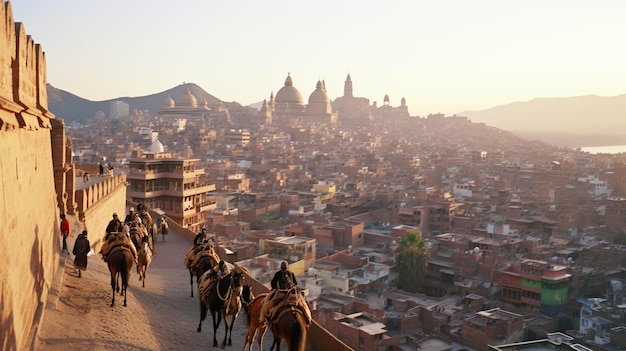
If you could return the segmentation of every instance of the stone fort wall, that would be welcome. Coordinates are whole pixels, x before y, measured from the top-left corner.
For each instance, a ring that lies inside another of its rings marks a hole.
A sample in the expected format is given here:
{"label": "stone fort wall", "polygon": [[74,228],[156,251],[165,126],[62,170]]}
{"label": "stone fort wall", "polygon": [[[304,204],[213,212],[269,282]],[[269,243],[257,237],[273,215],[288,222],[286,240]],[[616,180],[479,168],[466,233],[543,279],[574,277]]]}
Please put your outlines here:
{"label": "stone fort wall", "polygon": [[45,55],[40,45],[34,43],[33,38],[27,35],[23,24],[14,22],[11,5],[4,1],[0,7],[0,202],[0,226],[2,230],[0,237],[0,263],[3,273],[0,277],[0,348],[4,350],[29,349],[30,334],[35,316],[43,310],[52,279],[58,266],[60,249],[59,230],[59,213],[55,188],[51,138],[51,119],[55,117],[47,111]]}
{"label": "stone fort wall", "polygon": [[60,213],[66,213],[71,223],[73,236],[84,229],[89,230],[95,249],[99,249],[100,240],[113,211],[125,213],[125,176],[110,177],[85,189],[76,189],[76,173],[71,154],[71,142],[66,138],[64,122],[48,111],[46,60],[42,47],[26,34],[25,25],[14,21],[11,3],[2,1],[0,8],[0,229],[0,263],[2,273],[0,277],[0,350],[21,350],[30,349],[40,319],[44,310],[51,283],[61,260]]}

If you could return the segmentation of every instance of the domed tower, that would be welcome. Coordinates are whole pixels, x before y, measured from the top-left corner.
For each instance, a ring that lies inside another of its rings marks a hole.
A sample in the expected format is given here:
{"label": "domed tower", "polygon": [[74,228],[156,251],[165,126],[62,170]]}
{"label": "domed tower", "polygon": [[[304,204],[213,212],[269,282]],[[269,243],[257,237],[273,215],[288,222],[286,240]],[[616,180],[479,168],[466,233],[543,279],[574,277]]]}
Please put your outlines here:
{"label": "domed tower", "polygon": [[282,112],[290,112],[288,111],[300,112],[304,111],[305,108],[302,96],[298,89],[294,87],[292,79],[289,73],[283,87],[278,91],[275,98],[276,110]]}
{"label": "domed tower", "polygon": [[150,152],[155,153],[163,153],[164,151],[164,147],[161,142],[157,139],[151,144],[150,148]]}
{"label": "domed tower", "polygon": [[184,95],[177,101],[176,105],[180,107],[188,107],[197,108],[198,106],[197,101],[194,95],[190,92],[189,88],[188,87]]}
{"label": "domed tower", "polygon": [[324,85],[319,79],[316,85],[316,90],[309,96],[308,104],[306,109],[306,113],[310,115],[323,115],[330,114],[332,111],[331,103],[325,90]]}
{"label": "domed tower", "polygon": [[162,109],[170,109],[175,107],[175,103],[173,99],[169,96],[163,101],[162,105]]}
{"label": "domed tower", "polygon": [[390,102],[389,96],[386,93],[385,97],[384,95],[383,106],[388,106]]}

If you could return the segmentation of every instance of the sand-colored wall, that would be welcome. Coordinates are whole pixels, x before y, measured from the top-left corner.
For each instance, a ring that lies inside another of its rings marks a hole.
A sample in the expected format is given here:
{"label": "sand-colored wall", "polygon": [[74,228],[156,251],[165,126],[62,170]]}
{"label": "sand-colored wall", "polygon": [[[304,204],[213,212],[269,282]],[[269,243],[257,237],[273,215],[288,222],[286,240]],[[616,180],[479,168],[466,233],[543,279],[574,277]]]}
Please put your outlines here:
{"label": "sand-colored wall", "polygon": [[0,266],[3,267],[0,277],[0,339],[2,343],[0,350],[26,350],[32,325],[36,314],[40,313],[46,300],[50,284],[58,264],[60,248],[59,212],[57,206],[51,155],[50,134],[49,130],[28,131],[23,129],[11,131],[0,131],[0,189],[0,226],[2,230],[0,237]]}
{"label": "sand-colored wall", "polygon": [[3,1],[0,7],[0,229],[0,263],[2,273],[0,277],[0,350],[22,350],[30,348],[34,322],[43,311],[52,279],[58,267],[60,248],[59,212],[55,184],[55,170],[52,160],[51,125],[50,120],[55,117],[47,111],[46,74],[45,56],[40,45],[36,44],[31,36],[27,36],[25,25],[14,22],[11,4]]}

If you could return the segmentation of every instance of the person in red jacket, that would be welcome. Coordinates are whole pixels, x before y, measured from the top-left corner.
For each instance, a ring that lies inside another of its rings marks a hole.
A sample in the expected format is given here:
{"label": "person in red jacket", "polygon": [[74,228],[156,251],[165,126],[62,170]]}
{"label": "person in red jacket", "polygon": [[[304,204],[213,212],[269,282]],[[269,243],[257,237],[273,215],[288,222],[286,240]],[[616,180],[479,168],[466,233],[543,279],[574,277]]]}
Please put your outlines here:
{"label": "person in red jacket", "polygon": [[70,235],[70,226],[69,222],[66,218],[65,214],[61,214],[60,216],[61,220],[60,228],[62,237],[62,252],[69,252],[68,250],[67,243],[67,239]]}

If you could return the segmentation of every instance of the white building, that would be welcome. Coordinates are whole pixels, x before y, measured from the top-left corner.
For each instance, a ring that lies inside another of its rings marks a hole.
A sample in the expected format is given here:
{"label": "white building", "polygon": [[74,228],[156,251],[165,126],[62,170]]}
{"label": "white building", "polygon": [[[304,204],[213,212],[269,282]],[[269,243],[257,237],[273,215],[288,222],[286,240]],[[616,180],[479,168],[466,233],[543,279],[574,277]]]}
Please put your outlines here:
{"label": "white building", "polygon": [[122,101],[113,101],[109,103],[109,111],[110,109],[109,116],[112,118],[127,117],[130,115],[129,110],[129,104],[126,103]]}

